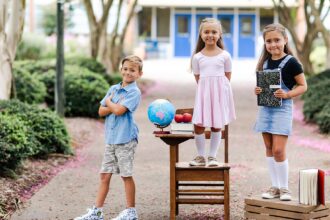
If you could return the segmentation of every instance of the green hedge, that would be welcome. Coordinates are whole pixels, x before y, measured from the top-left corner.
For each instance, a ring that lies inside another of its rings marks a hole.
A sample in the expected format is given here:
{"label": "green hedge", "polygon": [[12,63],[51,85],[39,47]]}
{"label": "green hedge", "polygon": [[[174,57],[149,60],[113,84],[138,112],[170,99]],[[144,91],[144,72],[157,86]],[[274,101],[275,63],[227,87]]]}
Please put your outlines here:
{"label": "green hedge", "polygon": [[325,133],[329,133],[330,127],[329,117],[330,97],[330,69],[320,73],[312,77],[307,80],[308,84],[308,90],[302,97],[304,101],[303,111],[304,115],[306,121],[316,123],[319,125],[321,132]]}
{"label": "green hedge", "polygon": [[40,80],[29,73],[26,70],[22,69],[15,69],[14,72],[15,82],[16,94],[18,99],[23,102],[31,104],[36,104],[43,103],[47,94],[46,92],[46,88],[45,84],[40,81]]}
{"label": "green hedge", "polygon": [[[98,117],[98,113],[99,103],[106,93],[110,85],[105,81],[103,77],[88,70],[77,66],[71,66],[67,65],[65,68],[65,95],[66,99],[65,103],[65,116],[81,116]],[[50,70],[50,71],[38,76],[41,81],[45,83],[47,90],[46,103],[47,101],[48,106],[53,107],[54,105],[54,85],[55,71]]]}
{"label": "green hedge", "polygon": [[329,101],[330,103],[330,79],[326,79],[314,84],[310,84],[308,90],[304,96],[303,95],[304,103],[303,112],[306,120],[312,122],[316,122],[316,116],[324,107]]}
{"label": "green hedge", "polygon": [[20,120],[20,118],[14,115],[0,114],[0,128],[1,126],[0,133],[0,174],[8,169],[16,169],[17,166],[20,165],[22,159],[27,157],[33,155],[33,148],[27,146],[35,144],[29,140],[34,139],[29,137],[29,132],[25,122]]}
{"label": "green hedge", "polygon": [[65,64],[70,65],[75,65],[86,68],[91,71],[97,73],[106,74],[106,70],[104,66],[101,63],[94,59],[89,57],[83,57],[81,56],[79,57],[72,56],[65,59]]}
{"label": "green hedge", "polygon": [[[17,124],[18,128],[14,127],[18,132],[14,132],[14,129],[7,130],[6,136],[14,135],[15,136],[22,137],[18,142],[6,141],[8,139],[0,139],[5,141],[7,145],[13,144],[19,146],[22,152],[26,152],[19,155],[20,157],[25,158],[30,156],[39,157],[44,157],[51,153],[56,153],[73,154],[69,144],[71,142],[63,120],[50,110],[44,109],[40,109],[36,106],[32,106],[21,102],[17,100],[11,100],[9,101],[0,101],[0,115],[4,121],[10,118],[13,125],[7,125],[8,127]],[[23,138],[25,134],[27,141]],[[4,132],[4,129],[0,129]]]}
{"label": "green hedge", "polygon": [[[122,79],[121,74],[115,73],[110,76],[106,74],[105,69],[100,63],[93,59],[84,57],[71,57],[66,60],[64,79],[65,83],[66,109],[65,116],[82,116],[97,117],[97,111],[99,106],[99,102],[104,96],[110,85],[119,83]],[[35,103],[46,102],[48,106],[52,109],[54,108],[54,93],[55,71],[55,60],[45,60],[35,61],[25,60],[25,61],[14,62],[14,71],[17,76],[16,90],[19,95],[17,97],[21,100],[28,103]],[[45,95],[43,86],[40,84],[44,84],[46,91],[46,95]],[[70,66],[69,63],[75,64]]]}
{"label": "green hedge", "polygon": [[316,121],[319,126],[321,132],[324,133],[330,133],[330,102],[328,102],[321,111],[317,114],[316,119]]}

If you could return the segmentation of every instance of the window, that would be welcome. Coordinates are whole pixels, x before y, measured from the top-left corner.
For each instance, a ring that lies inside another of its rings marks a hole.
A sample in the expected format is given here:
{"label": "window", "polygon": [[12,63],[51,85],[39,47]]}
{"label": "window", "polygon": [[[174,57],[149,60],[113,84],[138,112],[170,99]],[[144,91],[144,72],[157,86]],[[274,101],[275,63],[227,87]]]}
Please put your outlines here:
{"label": "window", "polygon": [[243,35],[247,36],[251,36],[253,34],[252,32],[253,28],[252,27],[253,23],[252,22],[252,18],[250,17],[245,17],[247,18],[242,18],[241,23],[241,31],[240,35],[245,36]]}
{"label": "window", "polygon": [[139,37],[148,38],[152,37],[151,36],[151,8],[143,8],[138,14],[139,27],[138,28]]}
{"label": "window", "polygon": [[170,9],[168,8],[157,8],[157,37],[169,37],[170,19]]}
{"label": "window", "polygon": [[188,18],[186,17],[180,17],[182,16],[178,17],[178,34],[183,35],[188,34]]}
{"label": "window", "polygon": [[232,20],[229,18],[227,18],[223,17],[225,18],[221,18],[220,23],[221,21],[222,30],[223,34],[230,36],[231,36],[232,32],[231,34],[231,24]]}

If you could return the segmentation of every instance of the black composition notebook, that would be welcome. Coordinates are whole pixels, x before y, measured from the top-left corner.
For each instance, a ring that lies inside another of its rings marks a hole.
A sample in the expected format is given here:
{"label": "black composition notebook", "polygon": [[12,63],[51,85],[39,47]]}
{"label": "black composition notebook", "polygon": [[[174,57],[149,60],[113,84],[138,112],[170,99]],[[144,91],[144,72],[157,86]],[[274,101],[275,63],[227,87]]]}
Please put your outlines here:
{"label": "black composition notebook", "polygon": [[257,81],[257,86],[261,88],[262,88],[262,92],[258,95],[257,96],[257,100],[258,106],[278,107],[282,105],[282,99],[274,96],[274,93],[276,90],[281,88],[281,74],[280,69],[277,69],[273,70],[269,70],[257,71],[256,75]]}

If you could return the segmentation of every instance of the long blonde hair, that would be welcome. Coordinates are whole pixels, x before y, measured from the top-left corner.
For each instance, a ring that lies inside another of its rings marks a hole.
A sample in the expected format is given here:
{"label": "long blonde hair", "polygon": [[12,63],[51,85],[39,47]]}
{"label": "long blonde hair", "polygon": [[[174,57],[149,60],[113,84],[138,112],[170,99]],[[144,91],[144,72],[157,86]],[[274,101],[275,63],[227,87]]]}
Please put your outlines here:
{"label": "long blonde hair", "polygon": [[205,43],[202,39],[201,36],[201,32],[203,28],[206,23],[215,23],[219,28],[220,33],[220,37],[216,43],[219,48],[224,49],[224,43],[222,37],[222,27],[220,21],[214,18],[206,18],[202,20],[200,25],[199,27],[199,31],[198,38],[196,46],[194,53],[195,54],[199,52],[205,47]]}
{"label": "long blonde hair", "polygon": [[[263,40],[265,40],[265,36],[268,32],[275,31],[276,31],[282,34],[285,39],[288,39],[288,37],[284,26],[278,23],[274,23],[266,26],[263,30]],[[258,71],[263,70],[263,64],[267,59],[271,58],[271,54],[266,50],[266,48],[265,44],[264,44],[262,52],[257,65],[256,70]],[[292,55],[292,51],[289,46],[287,42],[284,47],[284,53]]]}
{"label": "long blonde hair", "polygon": [[[193,58],[193,55],[199,52],[205,47],[205,43],[202,39],[201,36],[201,32],[203,28],[206,23],[214,23],[219,27],[220,35],[220,36],[217,42],[216,43],[219,48],[224,49],[225,49],[224,43],[222,37],[222,27],[220,21],[214,18],[204,18],[201,22],[201,23],[199,27],[199,31],[198,38],[194,53],[192,55]],[[192,68],[192,57],[191,60],[190,71]]]}

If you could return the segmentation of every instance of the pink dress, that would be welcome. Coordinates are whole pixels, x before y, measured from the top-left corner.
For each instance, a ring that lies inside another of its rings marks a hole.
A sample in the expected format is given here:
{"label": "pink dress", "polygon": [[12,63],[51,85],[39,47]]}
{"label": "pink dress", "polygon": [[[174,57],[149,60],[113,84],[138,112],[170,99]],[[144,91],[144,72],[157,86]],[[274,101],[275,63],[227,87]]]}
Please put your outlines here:
{"label": "pink dress", "polygon": [[192,69],[194,74],[199,76],[199,81],[197,87],[195,100],[194,111],[192,122],[197,125],[204,127],[222,128],[236,118],[233,95],[230,83],[225,74],[225,72],[231,72],[231,55],[226,51],[222,51],[221,53],[215,56],[205,56],[200,52],[195,54],[192,59]]}

